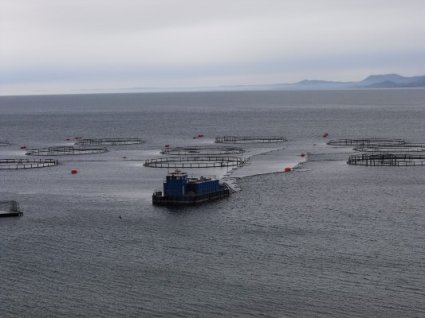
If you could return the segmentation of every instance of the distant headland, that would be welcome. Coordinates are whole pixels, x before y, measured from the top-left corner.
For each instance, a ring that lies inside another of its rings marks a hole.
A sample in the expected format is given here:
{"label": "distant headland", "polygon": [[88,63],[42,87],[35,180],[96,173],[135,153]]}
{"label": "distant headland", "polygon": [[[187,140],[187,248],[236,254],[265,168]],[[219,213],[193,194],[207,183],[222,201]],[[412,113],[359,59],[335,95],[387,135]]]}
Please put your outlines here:
{"label": "distant headland", "polygon": [[311,80],[306,79],[295,83],[282,83],[263,85],[250,85],[228,86],[219,87],[223,90],[329,90],[348,89],[399,88],[425,88],[425,75],[423,76],[406,77],[396,74],[385,74],[383,75],[371,75],[360,81],[343,82],[339,81]]}
{"label": "distant headland", "polygon": [[333,90],[356,89],[380,89],[403,88],[425,88],[425,75],[421,76],[406,77],[396,74],[385,74],[383,75],[371,75],[360,81],[352,81],[348,82],[319,80],[311,80],[307,79],[294,83],[276,83],[272,84],[244,85],[233,85],[186,87],[134,87],[123,89],[120,91],[135,92],[181,92],[236,91],[274,91],[307,90]]}

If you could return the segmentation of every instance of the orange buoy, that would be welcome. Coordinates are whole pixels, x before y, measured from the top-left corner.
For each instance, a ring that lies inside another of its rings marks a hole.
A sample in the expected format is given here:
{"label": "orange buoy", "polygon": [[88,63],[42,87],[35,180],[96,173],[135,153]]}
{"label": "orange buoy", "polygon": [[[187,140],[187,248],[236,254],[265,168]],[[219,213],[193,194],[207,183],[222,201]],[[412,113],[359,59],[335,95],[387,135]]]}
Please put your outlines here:
{"label": "orange buoy", "polygon": [[78,170],[76,169],[71,169],[71,174],[77,174],[78,172]]}
{"label": "orange buoy", "polygon": [[323,139],[324,138],[328,137],[329,133],[325,132],[323,135]]}
{"label": "orange buoy", "polygon": [[285,167],[284,172],[287,173],[292,171],[292,168],[290,167]]}

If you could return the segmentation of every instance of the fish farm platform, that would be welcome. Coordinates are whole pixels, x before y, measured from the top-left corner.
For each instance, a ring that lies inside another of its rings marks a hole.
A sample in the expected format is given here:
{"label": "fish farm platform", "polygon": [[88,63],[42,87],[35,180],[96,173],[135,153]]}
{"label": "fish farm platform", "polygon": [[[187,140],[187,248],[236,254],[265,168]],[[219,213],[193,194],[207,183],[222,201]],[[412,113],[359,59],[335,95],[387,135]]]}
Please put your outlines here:
{"label": "fish farm platform", "polygon": [[84,138],[86,139],[81,139],[76,142],[76,145],[83,146],[105,145],[104,146],[124,145],[141,144],[145,141],[139,138],[96,138],[90,139]]}
{"label": "fish farm platform", "polygon": [[377,138],[364,138],[362,139],[342,139],[330,140],[327,144],[327,145],[343,147],[356,146],[367,146],[371,145],[376,146],[399,145],[407,143],[404,140],[400,139]]}
{"label": "fish farm platform", "polygon": [[21,216],[24,214],[23,213],[19,208],[19,206],[17,202],[15,201],[0,201],[0,217],[14,217]]}
{"label": "fish farm platform", "polygon": [[43,148],[37,149],[29,149],[26,153],[26,155],[35,156],[51,156],[72,155],[76,155],[93,154],[104,153],[108,151],[108,149],[104,147],[85,147],[63,146],[56,146],[54,147]]}
{"label": "fish farm platform", "polygon": [[161,152],[162,154],[173,155],[199,155],[210,156],[221,155],[242,154],[245,150],[239,147],[225,146],[188,146],[186,147],[165,147]]}
{"label": "fish farm platform", "polygon": [[424,152],[425,150],[425,144],[415,143],[404,143],[406,144],[384,145],[374,145],[362,146],[354,148],[355,151],[364,152],[376,152],[374,153],[380,152],[401,153],[420,152]]}
{"label": "fish farm platform", "polygon": [[245,162],[242,158],[238,157],[234,157],[212,156],[204,156],[200,157],[194,156],[174,156],[172,157],[168,157],[149,159],[144,162],[144,167],[159,168],[212,168],[233,167],[242,166]]}
{"label": "fish farm platform", "polygon": [[425,155],[413,154],[402,154],[384,153],[379,154],[370,154],[350,155],[347,164],[351,165],[374,166],[425,166]]}
{"label": "fish farm platform", "polygon": [[58,161],[53,159],[0,159],[0,170],[12,170],[25,169],[42,168],[54,166],[58,165]]}
{"label": "fish farm platform", "polygon": [[220,136],[215,138],[215,143],[220,143],[239,144],[260,143],[276,143],[285,142],[288,140],[287,139],[281,136]]}

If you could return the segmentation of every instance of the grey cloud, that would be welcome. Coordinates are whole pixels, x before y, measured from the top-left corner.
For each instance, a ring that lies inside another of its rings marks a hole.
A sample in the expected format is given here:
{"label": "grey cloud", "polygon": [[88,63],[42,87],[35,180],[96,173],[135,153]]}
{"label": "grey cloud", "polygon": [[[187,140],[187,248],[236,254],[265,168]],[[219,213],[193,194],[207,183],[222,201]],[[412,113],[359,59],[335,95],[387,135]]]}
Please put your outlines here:
{"label": "grey cloud", "polygon": [[[281,81],[296,81],[310,71],[309,77],[329,79],[339,74],[331,63],[340,65],[341,77],[350,74],[358,77],[358,69],[364,71],[388,68],[386,72],[412,72],[412,64],[416,62],[417,72],[422,73],[425,40],[424,1],[366,0],[304,0],[295,1],[273,0],[114,0],[67,1],[47,0],[0,0],[0,71],[3,85],[20,83],[46,85],[66,74],[64,81],[76,80],[73,85],[78,86],[78,81],[101,79],[115,84],[118,75],[137,84],[141,82],[169,83],[181,77],[184,84],[190,84],[186,78],[209,78],[218,85],[243,78],[244,72],[249,80],[266,81],[276,80],[280,71]],[[384,58],[398,55],[397,64],[394,58]],[[414,59],[405,57],[415,55]]]}

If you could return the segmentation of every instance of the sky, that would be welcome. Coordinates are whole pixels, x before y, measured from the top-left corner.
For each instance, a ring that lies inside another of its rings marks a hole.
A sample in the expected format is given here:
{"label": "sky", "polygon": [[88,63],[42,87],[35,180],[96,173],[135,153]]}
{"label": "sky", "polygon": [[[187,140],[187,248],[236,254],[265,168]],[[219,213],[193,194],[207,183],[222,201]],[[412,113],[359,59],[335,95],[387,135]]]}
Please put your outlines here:
{"label": "sky", "polygon": [[425,75],[425,0],[161,0],[0,0],[0,95],[13,95],[125,91],[130,90],[178,89],[232,85],[250,85],[295,82],[306,79],[339,80],[343,81],[360,80],[371,74],[397,73],[406,76]]}

